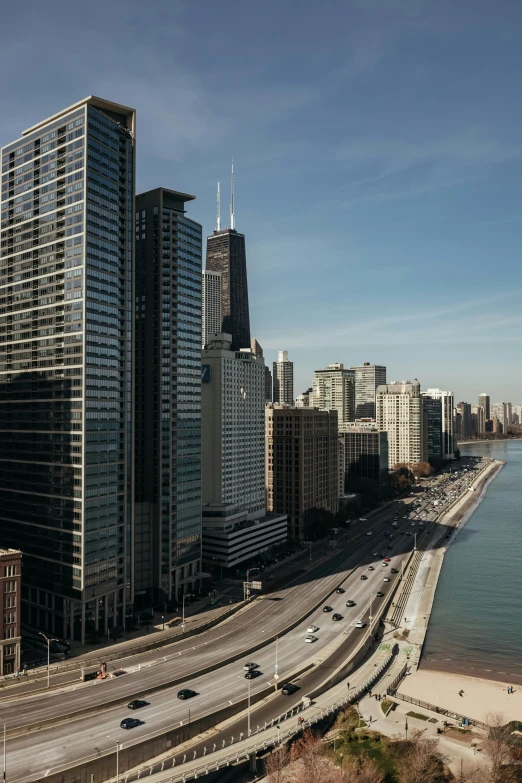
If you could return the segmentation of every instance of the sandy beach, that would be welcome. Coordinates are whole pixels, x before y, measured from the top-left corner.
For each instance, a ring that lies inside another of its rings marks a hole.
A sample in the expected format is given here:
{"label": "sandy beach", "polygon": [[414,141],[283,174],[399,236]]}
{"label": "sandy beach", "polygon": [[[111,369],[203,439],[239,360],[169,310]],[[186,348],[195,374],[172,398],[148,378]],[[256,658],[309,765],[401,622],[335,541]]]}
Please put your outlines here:
{"label": "sandy beach", "polygon": [[[507,687],[511,682],[506,683],[432,670],[420,669],[401,682],[399,693],[428,702],[484,722],[488,712],[501,712],[507,720],[522,720],[522,689],[514,685],[515,693],[507,694]],[[461,689],[465,690],[463,696],[458,696]]]}

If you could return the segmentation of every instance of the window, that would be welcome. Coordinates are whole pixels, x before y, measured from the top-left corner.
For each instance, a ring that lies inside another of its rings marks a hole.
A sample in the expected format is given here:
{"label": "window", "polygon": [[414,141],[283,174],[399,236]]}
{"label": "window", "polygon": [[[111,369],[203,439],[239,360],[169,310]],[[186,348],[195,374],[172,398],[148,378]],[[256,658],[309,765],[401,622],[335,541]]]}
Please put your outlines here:
{"label": "window", "polygon": [[4,639],[10,639],[15,637],[15,628],[11,626],[4,629]]}
{"label": "window", "polygon": [[5,567],[4,576],[9,577],[15,576],[16,574],[16,566],[14,565],[10,565]]}
{"label": "window", "polygon": [[14,581],[10,581],[5,583],[5,592],[7,593],[11,593],[16,592],[16,582]]}
{"label": "window", "polygon": [[4,614],[4,625],[9,624],[16,623],[16,613],[14,612],[8,612]]}

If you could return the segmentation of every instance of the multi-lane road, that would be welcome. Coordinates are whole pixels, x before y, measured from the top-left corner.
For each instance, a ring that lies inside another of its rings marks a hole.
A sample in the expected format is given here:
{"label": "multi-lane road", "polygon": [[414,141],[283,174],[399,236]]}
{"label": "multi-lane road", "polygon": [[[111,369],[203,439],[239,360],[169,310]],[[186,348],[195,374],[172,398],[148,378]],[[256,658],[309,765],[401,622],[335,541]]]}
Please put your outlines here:
{"label": "multi-lane road", "polygon": [[[42,694],[0,701],[0,717],[8,723],[8,761],[10,781],[32,780],[66,764],[80,764],[81,760],[112,750],[117,741],[128,743],[175,726],[178,722],[193,719],[246,697],[247,685],[242,667],[247,658],[257,663],[262,674],[250,682],[252,695],[265,688],[273,679],[276,660],[276,645],[267,641],[301,618],[305,618],[295,628],[278,639],[277,658],[280,680],[343,633],[354,648],[364,632],[354,627],[361,617],[367,624],[371,599],[374,607],[386,598],[376,598],[378,590],[386,594],[393,584],[392,568],[400,569],[402,561],[413,546],[413,537],[407,537],[404,532],[413,530],[411,519],[400,519],[398,528],[392,528],[389,523],[394,514],[392,507],[382,511],[368,522],[358,524],[355,535],[333,559],[305,575],[292,586],[259,600],[226,622],[201,635],[123,662],[126,674],[109,681],[80,684]],[[150,703],[135,713],[127,709],[126,702],[139,693]],[[137,716],[145,723],[130,731],[119,729],[121,718]],[[317,640],[312,645],[304,642],[309,624],[318,625]],[[175,697],[181,687],[193,689],[198,695],[185,702]],[[232,663],[225,661],[258,645],[265,646]],[[196,676],[196,672],[222,661],[223,665],[215,671]],[[35,731],[31,725],[59,721]],[[382,555],[392,558],[390,564],[382,567]],[[153,691],[174,680],[180,684]],[[337,622],[331,618],[337,612],[344,618]],[[322,612],[324,604],[332,606],[332,612]],[[355,601],[355,607],[345,607],[348,599]],[[79,717],[62,718],[74,712],[80,712]],[[341,585],[345,593],[331,592]],[[416,514],[425,514],[424,508],[418,508]],[[116,699],[117,706],[105,706]],[[414,499],[410,498],[401,505],[407,505]],[[394,534],[392,542],[386,536]]]}

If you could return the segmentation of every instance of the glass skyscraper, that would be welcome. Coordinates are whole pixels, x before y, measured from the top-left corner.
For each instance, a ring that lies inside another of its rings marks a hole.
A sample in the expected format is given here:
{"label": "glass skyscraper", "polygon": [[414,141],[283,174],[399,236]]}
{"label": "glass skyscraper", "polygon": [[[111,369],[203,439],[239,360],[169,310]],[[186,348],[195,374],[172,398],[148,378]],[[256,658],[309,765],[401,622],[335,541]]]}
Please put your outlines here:
{"label": "glass skyscraper", "polygon": [[230,334],[232,338],[231,351],[238,351],[242,348],[250,348],[250,325],[246,259],[245,236],[234,229],[215,230],[212,235],[207,237],[206,266],[207,271],[221,272],[221,311],[222,323],[221,332]]}
{"label": "glass skyscraper", "polygon": [[22,138],[2,148],[0,284],[0,528],[2,545],[23,549],[23,621],[55,635],[84,641],[86,630],[106,632],[108,627],[124,623],[126,603],[132,600],[132,485],[133,463],[132,410],[132,286],[135,150],[134,146],[135,110],[91,96],[23,132]]}
{"label": "glass skyscraper", "polygon": [[134,541],[136,602],[147,605],[177,600],[182,593],[193,592],[201,563],[201,349],[202,327],[202,226],[185,216],[185,203],[194,196],[161,188],[137,196],[135,219],[136,249],[135,333],[136,347],[136,417],[135,534]]}

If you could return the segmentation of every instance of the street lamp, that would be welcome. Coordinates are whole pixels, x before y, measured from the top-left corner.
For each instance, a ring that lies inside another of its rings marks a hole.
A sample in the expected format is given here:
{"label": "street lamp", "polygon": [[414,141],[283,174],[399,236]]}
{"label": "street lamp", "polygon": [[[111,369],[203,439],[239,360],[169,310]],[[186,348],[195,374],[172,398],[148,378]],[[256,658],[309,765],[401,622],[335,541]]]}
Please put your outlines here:
{"label": "street lamp", "polygon": [[58,641],[58,639],[50,638],[46,636],[43,632],[39,632],[39,635],[42,635],[45,640],[46,640],[48,652],[47,671],[47,686],[49,689],[50,683],[50,644],[54,641]]}
{"label": "street lamp", "polygon": [[417,534],[415,531],[414,538],[414,552],[418,551],[417,550]]}
{"label": "street lamp", "polygon": [[369,614],[370,627],[369,629],[371,633],[371,631],[373,618],[372,615],[372,608],[373,598],[373,594],[370,595]]}
{"label": "street lamp", "polygon": [[248,702],[247,723],[247,735],[249,738],[251,733],[250,722],[250,704],[251,698],[250,700],[251,688],[251,683],[250,679],[247,680],[248,686]]}
{"label": "street lamp", "polygon": [[3,782],[6,783],[6,724],[5,720],[2,720],[3,726]]}
{"label": "street lamp", "polygon": [[[116,745],[116,774],[115,783],[119,783],[119,754],[120,744],[117,740]],[[109,739],[113,739],[109,736],[108,737]]]}
{"label": "street lamp", "polygon": [[165,628],[165,617],[166,616],[162,615],[162,619],[163,627],[162,629],[164,632]]}
{"label": "street lamp", "polygon": [[185,602],[186,598],[193,597],[193,594],[184,594],[182,598],[182,630],[184,634],[185,626]]}
{"label": "street lamp", "polygon": [[257,572],[259,569],[256,567],[252,567],[254,568],[247,569],[246,574],[245,596],[245,600],[248,600],[250,597],[250,587],[249,576],[251,572]]}

